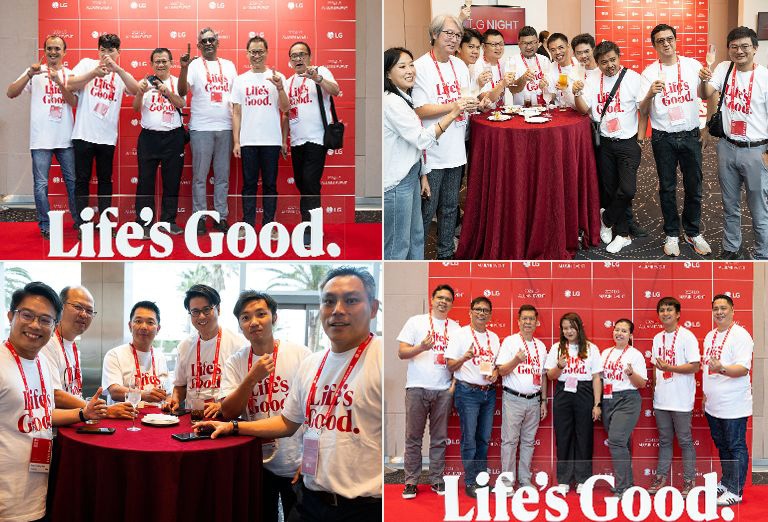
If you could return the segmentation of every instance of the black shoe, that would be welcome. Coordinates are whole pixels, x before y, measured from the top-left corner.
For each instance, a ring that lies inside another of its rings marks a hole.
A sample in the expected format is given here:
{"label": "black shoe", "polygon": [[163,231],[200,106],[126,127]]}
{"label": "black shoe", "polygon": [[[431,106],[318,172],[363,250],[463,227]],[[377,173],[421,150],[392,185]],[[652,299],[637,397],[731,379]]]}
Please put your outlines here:
{"label": "black shoe", "polygon": [[151,228],[150,226],[147,226],[143,227],[143,238],[141,239],[148,240],[150,239],[150,232]]}
{"label": "black shoe", "polygon": [[198,221],[197,230],[197,235],[199,236],[207,235],[206,222],[205,218],[203,218]]}
{"label": "black shoe", "polygon": [[441,496],[445,495],[445,485],[442,481],[438,483],[432,484],[432,485],[430,489],[436,494]]}
{"label": "black shoe", "polygon": [[472,498],[476,498],[477,496],[476,492],[477,486],[475,485],[466,485],[465,488],[465,492],[468,496]]}
{"label": "black shoe", "polygon": [[417,486],[414,484],[406,484],[404,489],[402,493],[402,498],[407,499],[412,499],[416,497],[417,493]]}
{"label": "black shoe", "polygon": [[49,230],[41,230],[41,236],[42,236],[44,240],[50,240],[50,234]]}
{"label": "black shoe", "polygon": [[306,229],[304,232],[303,241],[304,245],[307,249],[311,247],[311,233],[309,229]]}
{"label": "black shoe", "polygon": [[633,221],[631,221],[628,228],[630,235],[636,238],[642,238],[648,236],[648,232]]}
{"label": "black shoe", "polygon": [[169,230],[172,235],[179,235],[183,233],[183,229],[180,227],[175,223],[171,223],[170,228]]}
{"label": "black shoe", "polygon": [[221,232],[225,233],[229,230],[229,225],[226,219],[221,219],[219,222],[214,224],[214,228]]}
{"label": "black shoe", "polygon": [[717,259],[722,260],[740,260],[743,258],[741,250],[733,252],[735,251],[722,250],[722,251],[717,257]]}

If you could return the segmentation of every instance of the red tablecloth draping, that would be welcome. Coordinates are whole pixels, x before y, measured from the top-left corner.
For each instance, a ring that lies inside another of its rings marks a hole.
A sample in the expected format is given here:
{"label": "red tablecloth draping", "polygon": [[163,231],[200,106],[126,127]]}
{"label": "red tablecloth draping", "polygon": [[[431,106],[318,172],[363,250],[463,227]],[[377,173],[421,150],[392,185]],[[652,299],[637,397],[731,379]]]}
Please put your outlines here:
{"label": "red tablecloth draping", "polygon": [[526,123],[519,114],[506,122],[490,122],[486,113],[471,118],[470,160],[467,192],[460,240],[456,255],[456,259],[572,259],[578,248],[579,231],[584,230],[584,247],[599,244],[599,191],[589,118],[569,109],[565,112],[553,111],[553,120],[543,124]]}
{"label": "red tablecloth draping", "polygon": [[[114,427],[117,431],[111,435],[76,434],[76,429],[80,424],[59,428],[57,440],[59,461],[56,472],[51,512],[51,521],[169,521],[258,520],[261,507],[261,439],[245,436],[183,442],[171,438],[171,434],[192,431],[190,415],[180,417],[180,424],[168,427],[156,427],[135,423],[143,429],[137,432],[127,431],[131,421],[106,419],[99,422],[98,427]],[[158,412],[157,408],[141,409],[142,414]]]}

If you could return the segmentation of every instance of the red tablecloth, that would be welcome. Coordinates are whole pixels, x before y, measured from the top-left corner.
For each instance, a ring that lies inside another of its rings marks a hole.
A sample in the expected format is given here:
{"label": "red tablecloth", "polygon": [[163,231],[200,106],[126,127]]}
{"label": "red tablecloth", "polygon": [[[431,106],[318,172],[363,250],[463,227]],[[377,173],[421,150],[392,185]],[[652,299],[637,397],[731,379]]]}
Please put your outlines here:
{"label": "red tablecloth", "polygon": [[505,122],[489,122],[486,115],[476,115],[471,118],[470,166],[460,241],[456,254],[456,259],[572,259],[578,248],[579,231],[584,230],[584,246],[599,244],[599,192],[589,119],[572,110],[563,112],[553,111],[553,120],[544,124],[527,124],[520,115]]}
{"label": "red tablecloth", "polygon": [[[139,432],[127,431],[131,421],[106,419],[97,426],[117,428],[113,435],[76,434],[76,428],[83,424],[59,428],[57,439],[57,464],[51,512],[51,521],[168,521],[257,520],[260,515],[261,467],[261,439],[245,436],[183,442],[171,438],[171,434],[192,431],[190,415],[180,417],[180,424],[168,427],[154,427],[135,423],[142,428]],[[142,414],[160,412],[157,408],[142,409]]]}

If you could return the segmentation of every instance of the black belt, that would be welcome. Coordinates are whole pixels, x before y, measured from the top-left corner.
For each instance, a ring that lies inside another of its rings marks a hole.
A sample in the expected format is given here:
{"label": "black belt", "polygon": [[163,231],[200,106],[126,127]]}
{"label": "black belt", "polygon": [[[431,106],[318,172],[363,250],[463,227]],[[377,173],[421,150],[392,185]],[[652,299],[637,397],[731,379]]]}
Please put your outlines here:
{"label": "black belt", "polygon": [[488,391],[492,389],[494,389],[495,385],[494,384],[484,385],[479,385],[460,380],[457,379],[458,382],[462,384],[470,387],[474,389],[478,389],[484,391]]}
{"label": "black belt", "polygon": [[729,142],[740,148],[751,148],[763,146],[768,144],[768,139],[757,141],[749,142],[751,141],[738,141],[734,140],[727,136],[724,138]]}
{"label": "black belt", "polygon": [[601,135],[600,139],[602,140],[606,140],[610,142],[622,142],[632,140],[636,140],[637,135],[635,135],[629,138],[614,138],[608,137]]}
{"label": "black belt", "polygon": [[697,137],[700,136],[700,131],[697,127],[696,129],[674,132],[669,132],[661,130],[655,129],[651,130],[653,134],[658,134],[672,136],[688,136],[688,135]]}
{"label": "black belt", "polygon": [[503,387],[504,392],[511,394],[511,395],[526,399],[530,399],[541,396],[541,391],[531,394],[527,395],[519,393],[509,388],[505,387]]}
{"label": "black belt", "polygon": [[302,483],[303,494],[313,496],[318,500],[325,504],[335,507],[349,505],[370,504],[382,502],[382,499],[377,497],[357,497],[352,499],[333,493],[322,491],[311,490]]}

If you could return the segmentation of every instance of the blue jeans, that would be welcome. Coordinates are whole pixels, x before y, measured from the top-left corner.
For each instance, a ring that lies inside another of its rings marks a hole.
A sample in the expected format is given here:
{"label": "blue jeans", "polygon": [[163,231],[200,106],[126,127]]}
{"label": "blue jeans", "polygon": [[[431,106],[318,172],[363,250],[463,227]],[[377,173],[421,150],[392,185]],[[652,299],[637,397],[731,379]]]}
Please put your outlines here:
{"label": "blue jeans", "polygon": [[262,198],[263,206],[262,225],[273,222],[277,206],[277,191],[278,163],[281,146],[242,146],[241,152],[243,175],[242,201],[243,209],[243,220],[251,225],[255,225],[257,189],[260,171],[262,178]]}
{"label": "blue jeans", "polygon": [[713,441],[718,449],[721,462],[722,476],[721,483],[730,492],[742,496],[749,463],[749,456],[746,438],[747,417],[732,419],[720,419],[705,413],[710,429]]}
{"label": "blue jeans", "polygon": [[460,419],[461,436],[460,445],[460,450],[465,473],[465,484],[469,486],[475,484],[478,473],[487,470],[487,454],[492,425],[496,399],[496,391],[494,387],[485,391],[471,386],[457,379],[454,394],[454,403]]}
{"label": "blue jeans", "polygon": [[398,185],[384,192],[384,205],[385,209],[384,222],[384,232],[385,236],[384,253],[385,259],[406,260],[422,260],[424,256],[424,231],[421,213],[420,182],[419,177],[421,162],[417,161]]}
{"label": "blue jeans", "polygon": [[75,203],[75,159],[73,147],[54,149],[31,149],[33,177],[33,189],[39,227],[41,231],[49,232],[49,220],[48,213],[50,208],[48,197],[48,184],[49,174],[52,158],[55,155],[60,165],[67,192],[68,204],[71,213],[76,222],[78,221]]}
{"label": "blue jeans", "polygon": [[454,254],[454,236],[458,212],[460,188],[464,164],[458,167],[433,170],[426,175],[430,186],[431,196],[422,203],[423,232],[427,234],[433,217],[437,214],[438,225],[437,236],[437,259],[450,259]]}

